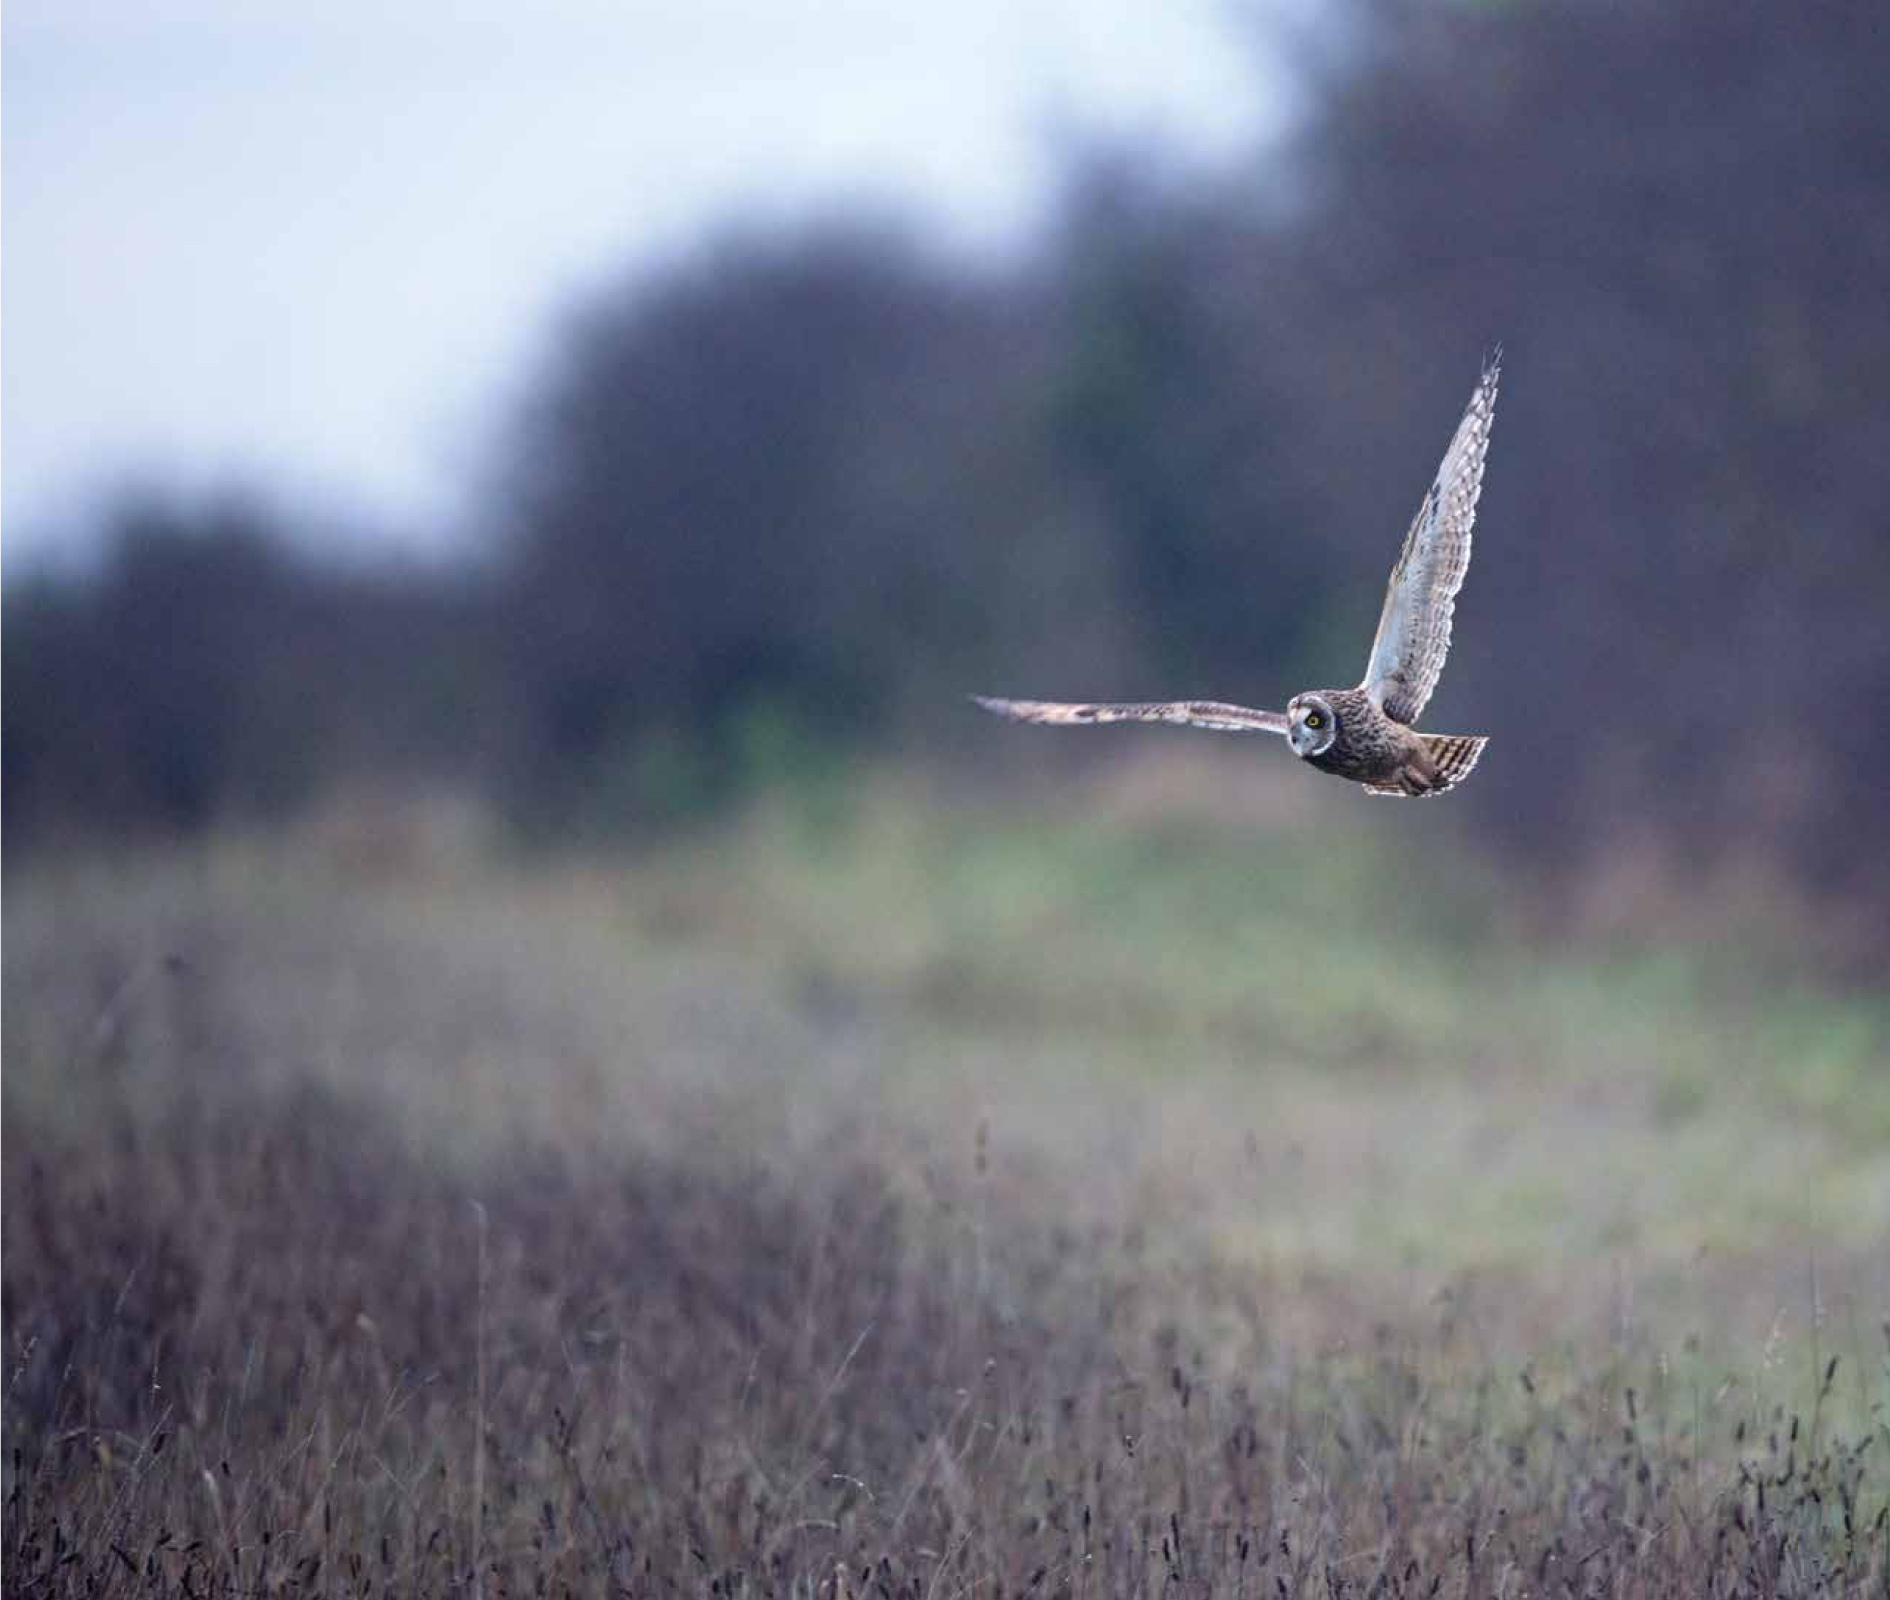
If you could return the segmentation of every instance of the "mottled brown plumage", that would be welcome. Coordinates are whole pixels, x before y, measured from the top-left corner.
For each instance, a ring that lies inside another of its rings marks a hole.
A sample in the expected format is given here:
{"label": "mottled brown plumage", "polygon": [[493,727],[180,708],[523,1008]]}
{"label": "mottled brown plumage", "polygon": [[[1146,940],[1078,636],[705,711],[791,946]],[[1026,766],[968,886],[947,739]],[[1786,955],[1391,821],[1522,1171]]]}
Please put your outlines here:
{"label": "mottled brown plumage", "polygon": [[1487,741],[1484,737],[1417,733],[1414,725],[1434,690],[1449,651],[1455,600],[1467,571],[1500,371],[1500,353],[1487,366],[1409,530],[1392,573],[1364,679],[1356,689],[1311,690],[1295,696],[1282,713],[1211,701],[1071,703],[975,698],[980,707],[1014,720],[1062,725],[1134,721],[1163,722],[1231,732],[1270,732],[1285,735],[1296,754],[1320,770],[1358,782],[1373,794],[1418,797],[1444,793],[1471,774]]}
{"label": "mottled brown plumage", "polygon": [[1373,794],[1422,798],[1446,792],[1472,771],[1487,740],[1481,737],[1423,734],[1385,715],[1364,689],[1308,691],[1294,697],[1288,708],[1289,742],[1311,766],[1362,784]]}

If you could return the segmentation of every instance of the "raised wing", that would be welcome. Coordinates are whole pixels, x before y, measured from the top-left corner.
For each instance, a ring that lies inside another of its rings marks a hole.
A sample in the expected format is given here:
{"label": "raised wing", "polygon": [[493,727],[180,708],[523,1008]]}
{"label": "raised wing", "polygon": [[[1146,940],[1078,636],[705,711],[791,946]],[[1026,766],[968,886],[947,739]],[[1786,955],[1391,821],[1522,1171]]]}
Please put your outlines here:
{"label": "raised wing", "polygon": [[1016,721],[1056,725],[1088,725],[1126,721],[1161,722],[1227,732],[1267,732],[1284,735],[1289,727],[1285,714],[1211,701],[1188,701],[1149,703],[1058,703],[973,696],[974,703],[995,714]]}
{"label": "raised wing", "polygon": [[1471,558],[1473,525],[1493,419],[1500,369],[1500,350],[1491,357],[1409,531],[1392,574],[1362,688],[1388,717],[1407,725],[1414,724],[1434,690],[1450,648],[1454,604]]}

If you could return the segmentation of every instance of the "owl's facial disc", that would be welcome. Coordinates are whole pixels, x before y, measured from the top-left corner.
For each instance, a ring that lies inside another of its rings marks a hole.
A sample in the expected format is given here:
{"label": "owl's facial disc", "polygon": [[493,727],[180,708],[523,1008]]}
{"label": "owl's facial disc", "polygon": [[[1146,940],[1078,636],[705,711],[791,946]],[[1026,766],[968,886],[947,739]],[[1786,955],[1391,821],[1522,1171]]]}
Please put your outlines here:
{"label": "owl's facial disc", "polygon": [[1289,727],[1288,734],[1289,742],[1295,753],[1303,758],[1321,754],[1331,747],[1338,734],[1337,719],[1328,701],[1322,696],[1314,694],[1295,696],[1288,706]]}

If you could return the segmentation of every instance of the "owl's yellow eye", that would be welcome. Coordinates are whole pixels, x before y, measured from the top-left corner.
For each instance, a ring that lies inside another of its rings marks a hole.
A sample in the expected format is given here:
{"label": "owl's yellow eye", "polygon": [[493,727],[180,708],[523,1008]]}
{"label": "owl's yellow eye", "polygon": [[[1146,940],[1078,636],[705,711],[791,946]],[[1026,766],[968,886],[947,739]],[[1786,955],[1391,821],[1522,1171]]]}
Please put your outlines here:
{"label": "owl's yellow eye", "polygon": [[1322,713],[1315,711],[1307,714],[1305,721],[1306,726],[1316,730],[1324,726],[1325,719]]}

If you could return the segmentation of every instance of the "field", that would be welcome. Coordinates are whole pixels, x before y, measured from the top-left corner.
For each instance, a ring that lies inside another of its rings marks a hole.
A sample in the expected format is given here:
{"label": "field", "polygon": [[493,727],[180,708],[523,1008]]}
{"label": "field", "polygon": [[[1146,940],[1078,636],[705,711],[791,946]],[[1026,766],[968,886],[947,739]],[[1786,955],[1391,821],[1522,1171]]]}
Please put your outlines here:
{"label": "field", "polygon": [[1568,926],[1449,850],[1448,817],[1383,806],[1341,844],[1291,787],[1254,789],[1234,769],[1096,779],[1073,801],[950,802],[887,778],[813,784],[663,849],[574,862],[394,858],[326,836],[12,869],[6,889],[4,1138],[5,1582],[8,1594],[642,1594],[868,1596],[1882,1594],[1890,1481],[1890,1004],[1881,985],[1832,978],[1790,930],[1722,903],[1659,941]]}

